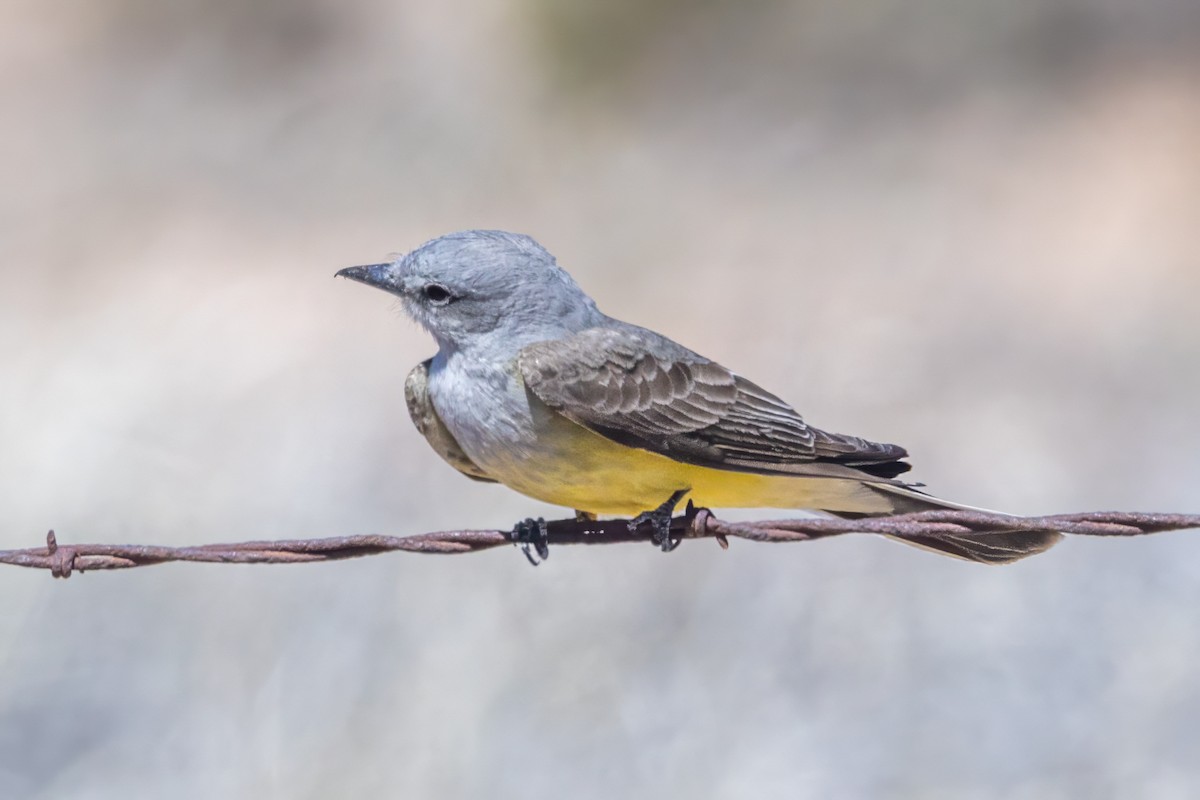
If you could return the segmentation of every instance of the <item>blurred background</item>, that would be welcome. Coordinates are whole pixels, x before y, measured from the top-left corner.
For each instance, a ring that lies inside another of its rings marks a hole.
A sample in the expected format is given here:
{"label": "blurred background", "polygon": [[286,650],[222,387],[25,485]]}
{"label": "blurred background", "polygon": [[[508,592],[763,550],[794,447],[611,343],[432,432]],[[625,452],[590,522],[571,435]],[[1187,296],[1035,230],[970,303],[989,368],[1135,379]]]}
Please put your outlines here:
{"label": "blurred background", "polygon": [[[0,549],[39,545],[50,526],[62,541],[182,543],[495,526],[562,511],[459,476],[431,452],[406,418],[401,381],[434,346],[382,293],[332,278],[339,267],[381,260],[453,229],[494,226],[535,235],[610,314],[655,327],[780,393],[818,426],[904,444],[929,490],[963,502],[1025,514],[1114,509],[1200,512],[1200,6],[1189,0],[862,0],[504,2],[8,0],[0,23]],[[43,573],[0,570],[0,796],[11,798],[663,797],[1192,798],[1200,795],[1200,533],[1122,541],[1070,540],[1045,556],[1003,570],[955,562],[866,536],[784,547],[689,542],[668,558],[648,547],[560,548],[536,571],[513,549],[459,558],[402,555],[294,568],[178,565],[52,581]]]}

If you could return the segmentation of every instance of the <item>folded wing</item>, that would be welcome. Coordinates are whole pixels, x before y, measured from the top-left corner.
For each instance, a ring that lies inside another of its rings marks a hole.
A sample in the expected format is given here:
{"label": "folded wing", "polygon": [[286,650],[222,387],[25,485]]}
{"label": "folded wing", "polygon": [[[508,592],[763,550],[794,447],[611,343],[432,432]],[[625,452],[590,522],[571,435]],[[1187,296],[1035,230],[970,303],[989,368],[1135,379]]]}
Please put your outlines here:
{"label": "folded wing", "polygon": [[701,466],[769,474],[830,475],[849,477],[847,466],[863,473],[864,478],[889,479],[909,469],[903,447],[830,433],[809,426],[790,405],[750,381],[652,331],[621,323],[611,327],[593,328],[563,339],[532,344],[520,352],[519,365],[525,383],[539,400],[575,422],[616,441]]}

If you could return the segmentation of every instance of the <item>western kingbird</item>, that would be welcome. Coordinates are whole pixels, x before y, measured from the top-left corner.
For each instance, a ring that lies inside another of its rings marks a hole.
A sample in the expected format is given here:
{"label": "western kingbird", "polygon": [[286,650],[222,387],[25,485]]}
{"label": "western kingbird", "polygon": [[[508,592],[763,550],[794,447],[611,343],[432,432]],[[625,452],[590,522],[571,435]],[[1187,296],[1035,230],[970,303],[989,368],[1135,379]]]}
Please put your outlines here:
{"label": "western kingbird", "polygon": [[[599,514],[653,518],[662,548],[672,547],[667,526],[675,504],[685,496],[707,507],[765,507],[815,509],[849,518],[964,507],[932,497],[895,478],[910,469],[905,448],[812,428],[789,404],[745,378],[655,332],[606,316],[542,246],[527,236],[498,231],[471,230],[442,236],[389,263],[352,267],[336,273],[399,296],[408,314],[436,338],[438,353],[411,371],[405,385],[407,405],[416,426],[440,457],[471,478],[501,483],[528,496],[591,516]],[[1005,563],[1046,550],[1061,537],[1054,531],[1012,531],[970,539],[952,535],[928,536],[908,543],[977,562]]]}

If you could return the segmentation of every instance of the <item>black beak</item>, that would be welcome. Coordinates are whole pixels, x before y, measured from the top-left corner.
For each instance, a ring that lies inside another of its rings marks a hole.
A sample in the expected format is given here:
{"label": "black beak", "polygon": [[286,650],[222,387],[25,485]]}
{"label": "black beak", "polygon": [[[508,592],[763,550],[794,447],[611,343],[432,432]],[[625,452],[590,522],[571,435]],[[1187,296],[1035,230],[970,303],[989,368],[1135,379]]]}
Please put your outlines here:
{"label": "black beak", "polygon": [[401,289],[394,281],[391,263],[356,266],[343,269],[335,273],[335,277],[343,277],[393,293],[400,293]]}

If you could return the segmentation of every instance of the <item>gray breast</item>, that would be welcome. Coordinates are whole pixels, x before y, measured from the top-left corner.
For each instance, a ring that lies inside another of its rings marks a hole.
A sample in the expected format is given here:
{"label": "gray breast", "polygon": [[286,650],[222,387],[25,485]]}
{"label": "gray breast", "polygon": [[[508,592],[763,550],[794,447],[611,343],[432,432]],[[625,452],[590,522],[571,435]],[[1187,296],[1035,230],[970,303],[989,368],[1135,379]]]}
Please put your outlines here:
{"label": "gray breast", "polygon": [[477,360],[459,352],[445,359],[435,358],[430,371],[429,390],[434,406],[447,428],[470,458],[489,473],[492,467],[527,458],[536,442],[529,399],[515,361],[505,364]]}

